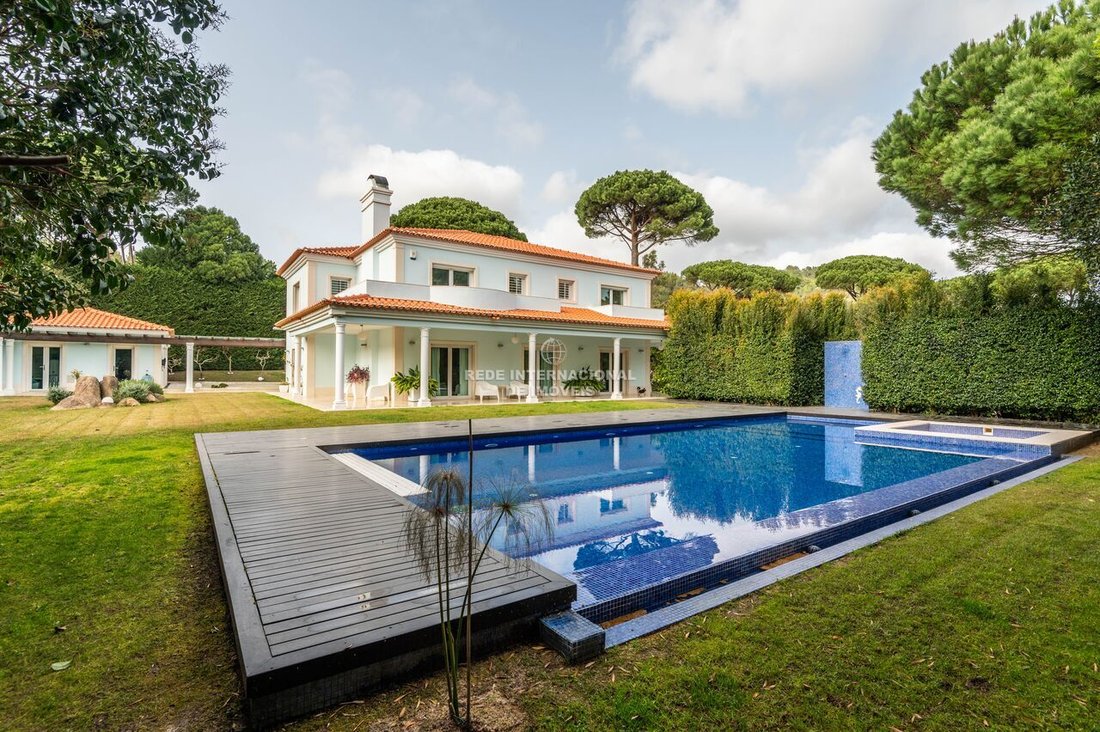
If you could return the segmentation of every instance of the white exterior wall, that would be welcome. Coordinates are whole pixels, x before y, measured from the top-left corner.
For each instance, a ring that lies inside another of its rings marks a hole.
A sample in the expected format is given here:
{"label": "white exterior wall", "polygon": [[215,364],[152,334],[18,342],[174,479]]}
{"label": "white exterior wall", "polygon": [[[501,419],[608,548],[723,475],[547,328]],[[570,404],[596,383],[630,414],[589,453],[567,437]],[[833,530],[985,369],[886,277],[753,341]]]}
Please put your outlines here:
{"label": "white exterior wall", "polygon": [[[624,271],[620,273],[610,269],[598,271],[576,267],[565,261],[547,260],[541,262],[521,259],[521,255],[510,252],[495,253],[490,250],[473,247],[440,247],[411,242],[404,245],[403,271],[403,283],[430,285],[432,265],[450,265],[474,269],[471,286],[507,291],[509,273],[527,274],[528,295],[558,300],[558,279],[570,279],[575,281],[575,302],[561,303],[581,307],[591,307],[600,305],[600,289],[603,285],[625,288],[628,292],[626,306],[649,307],[650,283],[648,276],[634,276]],[[415,250],[416,260],[411,258]]]}
{"label": "white exterior wall", "polygon": [[74,369],[80,371],[82,375],[90,375],[100,379],[105,375],[114,373],[114,354],[116,349],[128,348],[133,350],[133,363],[132,378],[141,379],[148,373],[153,380],[162,386],[167,386],[166,366],[163,362],[162,346],[142,344],[133,345],[96,342],[94,336],[90,336],[87,342],[15,341],[13,363],[13,381],[15,394],[44,394],[49,387],[39,390],[31,390],[31,374],[32,351],[34,347],[60,347],[60,386],[71,389],[74,383],[71,373]]}

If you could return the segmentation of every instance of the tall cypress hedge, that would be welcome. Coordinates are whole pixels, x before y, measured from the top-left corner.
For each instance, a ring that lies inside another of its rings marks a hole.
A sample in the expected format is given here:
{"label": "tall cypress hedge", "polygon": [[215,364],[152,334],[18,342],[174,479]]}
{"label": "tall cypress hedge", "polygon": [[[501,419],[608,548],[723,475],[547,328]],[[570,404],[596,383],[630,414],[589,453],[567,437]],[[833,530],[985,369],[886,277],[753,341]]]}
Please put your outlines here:
{"label": "tall cypress hedge", "polygon": [[1100,304],[1026,306],[984,301],[976,306],[944,284],[928,283],[911,291],[884,291],[860,306],[863,353],[864,398],[873,409],[1091,422],[1100,422]]}
{"label": "tall cypress hedge", "polygon": [[[123,291],[96,299],[93,305],[98,308],[174,327],[177,334],[268,337],[279,337],[280,332],[273,329],[273,324],[285,315],[285,281],[280,278],[272,278],[260,281],[229,284],[210,284],[184,271],[139,266],[134,268],[135,281]],[[256,353],[268,350],[274,355],[267,363],[268,370],[277,371],[282,369],[283,349],[257,349],[235,348],[233,352],[233,370],[259,369]],[[209,369],[225,369],[228,364],[223,354],[214,349],[204,349],[215,357],[204,366]],[[172,357],[177,358],[182,354],[182,347],[173,347]]]}
{"label": "tall cypress hedge", "polygon": [[823,363],[824,341],[850,337],[852,325],[843,295],[812,295],[804,298],[772,292],[759,294],[749,299],[737,298],[729,289],[712,292],[676,291],[667,305],[671,326],[667,343],[654,360],[654,380],[656,388],[667,395],[684,398],[791,405],[820,404],[824,395]]}

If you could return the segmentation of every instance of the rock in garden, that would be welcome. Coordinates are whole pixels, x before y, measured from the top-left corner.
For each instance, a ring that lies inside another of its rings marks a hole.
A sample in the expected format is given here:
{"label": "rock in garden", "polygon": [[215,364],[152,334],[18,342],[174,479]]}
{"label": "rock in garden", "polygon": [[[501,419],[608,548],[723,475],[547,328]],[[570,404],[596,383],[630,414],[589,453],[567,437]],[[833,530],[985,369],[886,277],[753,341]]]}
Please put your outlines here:
{"label": "rock in garden", "polygon": [[157,395],[153,393],[149,393],[144,400],[147,403],[157,403],[158,399]]}
{"label": "rock in garden", "polygon": [[101,398],[104,399],[111,397],[118,386],[119,381],[117,377],[109,374],[104,376],[101,380],[100,385],[100,390]]}
{"label": "rock in garden", "polygon": [[73,394],[61,401],[52,410],[62,410],[91,408],[99,405],[101,400],[100,381],[92,376],[81,376],[75,384]]}
{"label": "rock in garden", "polygon": [[140,406],[140,402],[132,397],[127,397],[118,402],[118,406],[125,407],[131,407]]}

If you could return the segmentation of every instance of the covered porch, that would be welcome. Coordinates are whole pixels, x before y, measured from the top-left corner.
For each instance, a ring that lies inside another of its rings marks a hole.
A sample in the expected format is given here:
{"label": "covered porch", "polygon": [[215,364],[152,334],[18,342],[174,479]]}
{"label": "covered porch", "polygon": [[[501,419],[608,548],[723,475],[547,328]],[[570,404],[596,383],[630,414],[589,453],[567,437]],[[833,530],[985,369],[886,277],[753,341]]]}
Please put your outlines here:
{"label": "covered porch", "polygon": [[[315,408],[329,410],[482,403],[536,403],[550,400],[651,398],[650,353],[663,342],[663,329],[651,327],[592,326],[542,322],[513,322],[498,318],[424,318],[413,315],[351,312],[329,312],[310,323],[297,323],[287,329],[287,398]],[[370,380],[366,385],[349,383],[347,377],[353,365],[370,369]],[[396,374],[409,375],[418,371],[419,377],[407,391],[394,386],[390,379]],[[583,374],[600,383],[578,390],[573,380]]]}

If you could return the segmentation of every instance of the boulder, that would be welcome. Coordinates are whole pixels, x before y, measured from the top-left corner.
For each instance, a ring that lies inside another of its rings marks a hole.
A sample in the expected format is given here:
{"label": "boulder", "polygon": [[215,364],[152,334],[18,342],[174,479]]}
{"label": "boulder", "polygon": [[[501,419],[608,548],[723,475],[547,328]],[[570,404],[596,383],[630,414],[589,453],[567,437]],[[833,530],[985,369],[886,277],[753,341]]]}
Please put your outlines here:
{"label": "boulder", "polygon": [[153,393],[149,393],[144,400],[147,403],[157,403],[158,399],[157,395]]}
{"label": "boulder", "polygon": [[118,402],[118,406],[123,407],[131,407],[140,406],[140,402],[135,399],[131,397],[127,397]]}
{"label": "boulder", "polygon": [[53,407],[53,410],[61,410],[91,408],[99,405],[101,400],[100,381],[92,376],[81,376],[76,382],[72,395],[63,400]]}
{"label": "boulder", "polygon": [[102,400],[112,396],[115,390],[117,389],[119,381],[117,377],[109,374],[103,377],[100,382],[100,394]]}

